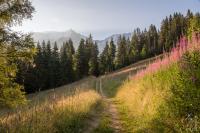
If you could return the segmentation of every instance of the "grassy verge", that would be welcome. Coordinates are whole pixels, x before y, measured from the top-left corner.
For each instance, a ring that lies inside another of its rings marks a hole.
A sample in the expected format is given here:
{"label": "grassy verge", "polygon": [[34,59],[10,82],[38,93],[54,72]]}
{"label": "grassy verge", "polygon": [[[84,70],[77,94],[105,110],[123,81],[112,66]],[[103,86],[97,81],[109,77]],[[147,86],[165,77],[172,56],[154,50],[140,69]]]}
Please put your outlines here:
{"label": "grassy verge", "polygon": [[164,117],[160,113],[162,109],[162,114],[166,115],[170,112],[166,112],[169,110],[163,110],[167,102],[167,101],[170,97],[171,96],[170,87],[176,67],[174,66],[165,70],[161,70],[159,71],[155,74],[145,76],[144,78],[133,81],[127,81],[121,88],[117,95],[117,99],[121,102],[118,106],[123,122],[124,129],[126,129],[126,132],[162,132],[166,131],[170,132],[174,132],[175,130],[173,126],[172,121],[163,120]]}
{"label": "grassy verge", "polygon": [[156,133],[165,132],[200,132],[200,109],[199,107],[200,93],[199,89],[200,69],[199,65],[200,61],[200,51],[193,51],[187,53],[183,55],[179,62],[171,64],[167,67],[161,68],[153,73],[147,73],[143,77],[139,78],[135,78],[134,80],[126,81],[120,88],[116,96],[117,100],[121,103],[117,105],[120,112],[123,123],[124,128],[127,133],[140,132]]}
{"label": "grassy verge", "polygon": [[0,122],[0,128],[1,132],[9,132],[24,133],[28,132],[30,133],[41,132],[45,133],[50,132],[52,133],[57,132],[62,133],[66,132],[75,133],[81,132],[84,127],[84,122],[89,115],[92,110],[94,110],[96,105],[101,99],[100,97],[95,91],[91,90],[84,89],[84,91],[78,90],[75,92],[70,97],[69,95],[65,97],[58,97],[52,101],[47,101],[42,104],[39,105],[25,110],[21,110],[14,114],[6,115],[8,116],[1,117]]}
{"label": "grassy verge", "polygon": [[103,102],[102,101],[102,106],[103,110],[101,112],[100,122],[97,128],[95,129],[94,130],[92,133],[114,133],[114,130],[110,127],[111,123],[111,119],[108,113],[108,112],[105,111],[108,107],[107,103]]}
{"label": "grassy verge", "polygon": [[127,77],[127,75],[122,74],[124,75],[119,75],[111,77],[106,77],[102,78],[102,88],[106,96],[110,98],[114,98],[118,90],[118,89],[123,83]]}

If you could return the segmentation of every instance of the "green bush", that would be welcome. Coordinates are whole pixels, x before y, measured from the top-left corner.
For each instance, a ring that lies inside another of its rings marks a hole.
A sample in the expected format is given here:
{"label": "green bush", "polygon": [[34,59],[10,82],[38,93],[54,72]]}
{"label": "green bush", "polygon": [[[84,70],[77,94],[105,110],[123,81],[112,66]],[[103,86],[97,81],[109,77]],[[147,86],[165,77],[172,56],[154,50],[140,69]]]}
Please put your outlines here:
{"label": "green bush", "polygon": [[178,124],[179,129],[182,131],[192,131],[190,132],[196,131],[200,131],[199,123],[200,111],[200,60],[200,53],[197,49],[196,51],[188,52],[183,55],[178,65],[179,68],[176,80],[172,83],[171,89],[172,93],[172,97],[170,101],[170,107],[171,111],[174,115],[174,117],[178,117],[180,124]]}

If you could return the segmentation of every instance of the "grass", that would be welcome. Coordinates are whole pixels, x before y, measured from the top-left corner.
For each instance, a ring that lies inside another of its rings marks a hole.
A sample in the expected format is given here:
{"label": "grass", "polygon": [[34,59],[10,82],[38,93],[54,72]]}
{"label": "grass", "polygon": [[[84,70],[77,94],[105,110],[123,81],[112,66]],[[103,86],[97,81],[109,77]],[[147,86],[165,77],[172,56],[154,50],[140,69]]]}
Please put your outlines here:
{"label": "grass", "polygon": [[114,130],[110,127],[111,121],[111,119],[108,113],[107,111],[106,113],[106,108],[108,108],[108,104],[104,102],[102,102],[102,106],[103,110],[101,111],[101,115],[99,124],[97,128],[95,129],[94,130],[92,133],[114,133]]}
{"label": "grass", "polygon": [[100,78],[102,82],[102,87],[104,91],[104,92],[109,98],[113,98],[115,97],[117,93],[119,88],[124,82],[125,81],[130,78],[134,75],[139,71],[146,68],[146,66],[156,60],[156,59],[163,58],[163,55],[159,55],[159,56],[154,57],[140,61],[137,62],[133,64],[118,70],[108,74],[108,75],[101,76]]}
{"label": "grass", "polygon": [[[124,128],[127,133],[138,132],[150,132],[154,133],[158,132],[158,133],[166,131],[170,132],[174,132],[174,127],[166,121],[162,119],[161,114],[160,116],[161,107],[165,105],[168,98],[169,100],[170,96],[169,83],[168,77],[172,78],[172,76],[173,70],[163,70],[154,75],[149,75],[139,80],[134,80],[126,81],[126,83],[122,86],[120,88],[119,92],[118,92],[116,97],[120,104],[118,104],[118,108],[121,115],[122,122]],[[162,75],[165,74],[165,76]],[[159,78],[162,77],[162,79]]]}
{"label": "grass", "polygon": [[114,133],[114,131],[110,126],[111,121],[109,117],[110,116],[108,116],[105,114],[103,114],[103,118],[102,116],[99,126],[92,132],[95,133]]}
{"label": "grass", "polygon": [[90,116],[90,112],[94,110],[101,99],[100,95],[93,89],[95,79],[90,78],[90,79],[84,81],[80,83],[79,82],[71,85],[56,89],[55,91],[47,91],[36,94],[29,97],[30,103],[26,106],[20,107],[15,110],[4,111],[1,115],[0,120],[0,130],[2,133],[7,132],[25,133],[29,132],[30,133],[44,133],[53,132],[51,133],[57,132],[62,133],[66,132],[75,133],[81,132],[84,128],[85,124],[85,120]]}
{"label": "grass", "polygon": [[140,133],[146,132],[150,133],[171,132],[199,132],[200,128],[199,97],[200,92],[199,89],[200,83],[199,85],[200,73],[199,65],[200,59],[200,43],[198,38],[194,38],[190,41],[184,40],[184,37],[177,46],[166,56],[164,56],[163,60],[158,60],[150,65],[147,69],[143,70],[131,79],[127,81],[121,86],[120,86],[116,95],[116,99],[121,104],[118,104],[118,108],[120,112],[123,125],[125,132],[130,133]]}
{"label": "grass", "polygon": [[[82,80],[71,84],[54,89],[40,92],[26,96],[29,101],[26,106],[18,107],[17,109],[9,110],[0,109],[0,131],[4,133],[5,132],[18,132],[22,133],[31,132],[29,133],[40,132],[44,133],[47,132],[67,132],[74,133],[83,132],[86,128],[88,126],[86,120],[91,117],[91,112],[95,112],[102,113],[98,111],[101,106],[98,104],[101,103],[101,99],[98,93],[100,84],[100,82],[96,82],[96,78],[90,77]],[[132,77],[130,76],[134,74],[140,69],[145,69],[145,64],[149,64],[149,60],[146,60],[135,64],[132,67],[118,71],[105,76],[101,77],[102,81],[102,86],[106,95],[110,98],[115,98],[119,88],[123,84],[126,79]],[[107,113],[103,112],[101,117],[99,126],[94,130],[94,133],[111,133],[115,131],[110,127],[111,119]],[[151,58],[150,60],[155,60],[155,58]],[[97,84],[95,88],[95,83]]]}

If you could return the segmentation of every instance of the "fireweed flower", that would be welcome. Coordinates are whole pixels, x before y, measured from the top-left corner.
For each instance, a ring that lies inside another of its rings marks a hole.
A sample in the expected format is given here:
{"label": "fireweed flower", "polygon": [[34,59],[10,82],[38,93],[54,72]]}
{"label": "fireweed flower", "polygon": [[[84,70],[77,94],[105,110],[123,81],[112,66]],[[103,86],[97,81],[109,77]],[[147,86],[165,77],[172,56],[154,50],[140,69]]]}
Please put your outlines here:
{"label": "fireweed flower", "polygon": [[[186,37],[182,37],[176,45],[176,47],[172,48],[171,52],[167,53],[164,53],[163,58],[164,59],[158,59],[151,64],[147,66],[147,68],[138,72],[137,73],[133,78],[135,79],[138,78],[142,78],[144,75],[156,72],[158,69],[162,68],[166,68],[170,66],[172,64],[178,61],[182,56],[185,52],[190,51],[196,50],[200,50],[200,35],[198,32],[197,34],[193,34],[192,38],[189,41]],[[195,82],[196,80],[195,76],[191,77],[191,80]],[[187,66],[182,66],[180,67],[184,68]]]}

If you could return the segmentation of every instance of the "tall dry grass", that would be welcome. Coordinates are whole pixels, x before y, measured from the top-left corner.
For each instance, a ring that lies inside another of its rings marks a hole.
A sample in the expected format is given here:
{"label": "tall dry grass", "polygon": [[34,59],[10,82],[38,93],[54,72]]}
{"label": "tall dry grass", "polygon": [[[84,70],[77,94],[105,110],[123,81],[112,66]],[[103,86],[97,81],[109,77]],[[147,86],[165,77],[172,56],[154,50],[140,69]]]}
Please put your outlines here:
{"label": "tall dry grass", "polygon": [[[177,76],[180,77],[179,73],[180,67],[178,63],[182,57],[186,52],[200,51],[200,35],[196,33],[191,40],[187,40],[186,38],[182,38],[175,48],[174,47],[170,53],[166,53],[163,59],[159,59],[152,63],[147,68],[140,71],[128,81],[125,82],[118,90],[119,90],[116,95],[116,98],[119,103],[118,105],[123,123],[123,125],[127,132],[150,132],[154,133],[167,132],[199,132],[199,117],[194,117],[194,118],[186,116],[186,117],[175,116],[172,107],[178,107],[177,105],[183,104],[184,106],[187,101],[178,102],[177,100],[175,104],[171,100],[174,96],[180,98],[171,91],[177,88],[174,83],[178,80]],[[183,95],[187,97],[193,94],[185,92],[188,95]],[[184,84],[181,84],[182,88],[185,88]],[[195,92],[194,96],[198,97]],[[179,91],[184,91],[183,89]],[[197,101],[193,104],[197,103]]]}
{"label": "tall dry grass", "polygon": [[40,93],[29,96],[30,103],[26,106],[20,107],[14,110],[7,110],[2,113],[0,119],[0,132],[19,133],[38,133],[71,132],[69,133],[77,132],[77,133],[82,131],[84,127],[84,122],[91,112],[95,107],[101,98],[99,94],[93,88],[95,80],[96,79],[90,78],[85,80],[75,83],[69,86],[65,86],[58,88],[54,90],[41,92]]}

